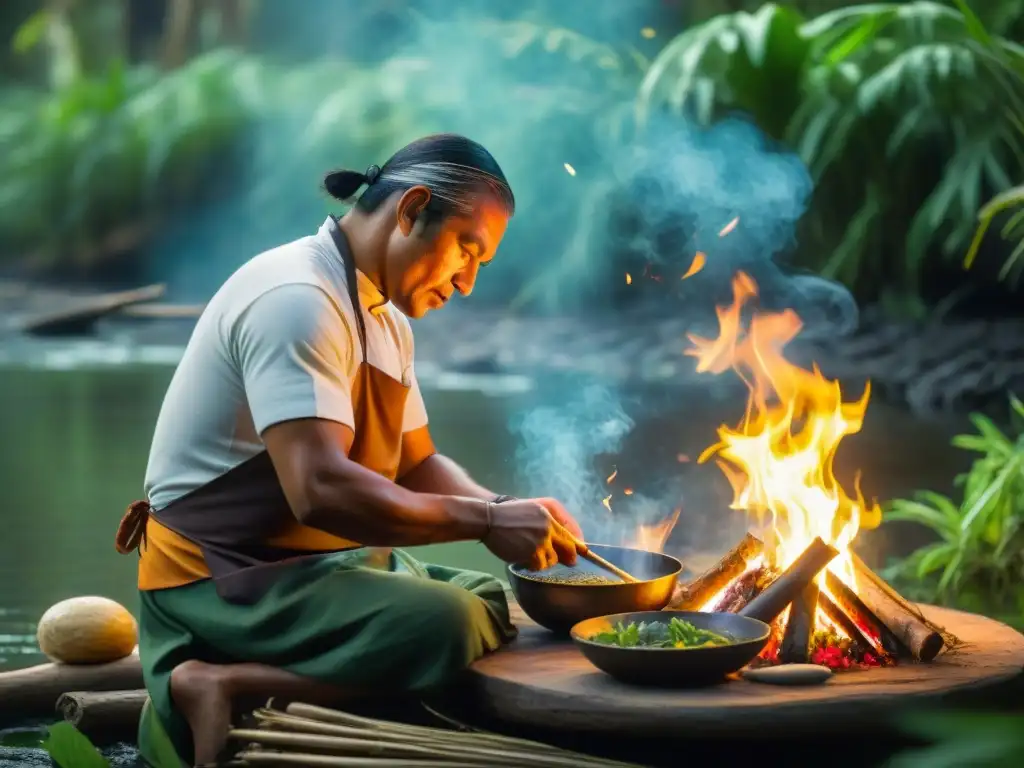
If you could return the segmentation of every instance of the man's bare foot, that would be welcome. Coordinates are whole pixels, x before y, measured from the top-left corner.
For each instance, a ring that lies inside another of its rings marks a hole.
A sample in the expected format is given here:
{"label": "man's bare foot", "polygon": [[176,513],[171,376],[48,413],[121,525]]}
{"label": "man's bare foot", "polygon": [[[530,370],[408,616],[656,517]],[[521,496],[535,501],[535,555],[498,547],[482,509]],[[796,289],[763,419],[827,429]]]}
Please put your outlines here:
{"label": "man's bare foot", "polygon": [[191,728],[194,745],[194,764],[198,766],[215,762],[226,745],[231,722],[232,703],[229,676],[223,667],[191,660],[176,666],[171,674],[170,683],[172,701]]}

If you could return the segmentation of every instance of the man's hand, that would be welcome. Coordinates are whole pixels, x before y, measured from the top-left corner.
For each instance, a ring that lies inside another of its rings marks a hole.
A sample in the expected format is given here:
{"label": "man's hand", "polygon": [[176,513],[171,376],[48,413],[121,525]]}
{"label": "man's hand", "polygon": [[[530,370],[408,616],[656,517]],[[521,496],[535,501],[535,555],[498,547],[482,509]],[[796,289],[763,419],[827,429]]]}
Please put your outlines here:
{"label": "man's hand", "polygon": [[583,539],[583,533],[578,523],[559,501],[553,498],[543,498],[529,499],[529,501],[539,504],[545,508],[557,522],[567,529],[573,536],[582,541]]}
{"label": "man's hand", "polygon": [[513,500],[494,506],[490,531],[482,541],[490,551],[505,562],[519,564],[537,572],[560,562],[567,565],[575,565],[577,553],[576,543],[569,531],[558,522],[544,502],[554,501],[546,498],[545,500]]}

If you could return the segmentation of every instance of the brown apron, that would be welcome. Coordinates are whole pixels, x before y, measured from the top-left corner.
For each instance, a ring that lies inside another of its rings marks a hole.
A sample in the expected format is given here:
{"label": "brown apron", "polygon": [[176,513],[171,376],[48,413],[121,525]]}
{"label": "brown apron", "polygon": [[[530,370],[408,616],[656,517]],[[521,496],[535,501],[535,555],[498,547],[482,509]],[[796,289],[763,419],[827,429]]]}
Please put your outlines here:
{"label": "brown apron", "polygon": [[[123,554],[139,549],[139,589],[144,591],[179,586],[212,577],[220,596],[231,603],[256,603],[284,569],[329,553],[359,548],[359,544],[299,523],[289,506],[268,453],[263,451],[217,478],[156,511],[145,500],[131,503],[117,531],[116,548]],[[366,336],[354,259],[336,218],[329,223],[331,235],[345,265],[349,293],[357,322],[363,358],[353,385],[354,439],[348,459],[395,481],[401,458],[404,410],[409,387],[367,363]]]}

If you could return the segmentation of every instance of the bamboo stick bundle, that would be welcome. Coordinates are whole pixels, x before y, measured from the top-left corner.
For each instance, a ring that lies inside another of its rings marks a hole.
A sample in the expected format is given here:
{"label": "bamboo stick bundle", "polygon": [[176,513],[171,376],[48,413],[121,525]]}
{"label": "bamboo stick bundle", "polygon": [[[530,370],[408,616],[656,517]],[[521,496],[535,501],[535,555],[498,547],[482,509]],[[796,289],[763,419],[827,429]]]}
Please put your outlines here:
{"label": "bamboo stick bundle", "polygon": [[337,756],[317,754],[247,751],[239,754],[239,761],[233,764],[237,766],[266,765],[288,766],[289,765],[330,768],[397,768],[518,768],[517,764],[505,763],[496,764],[483,762],[468,763],[434,760],[423,761],[413,760],[400,760]]}
{"label": "bamboo stick bundle", "polygon": [[593,757],[529,740],[479,732],[451,731],[447,729],[385,721],[300,703],[289,704],[284,712],[272,708],[271,704],[252,713],[258,727],[232,729],[229,738],[244,745],[236,757],[236,765],[287,765],[338,766],[342,768],[370,768],[374,766],[421,768],[512,768],[527,764],[540,768],[573,768],[578,765],[593,768],[639,768],[633,764]]}
{"label": "bamboo stick bundle", "polygon": [[[346,723],[359,727],[369,728],[409,737],[446,740],[457,739],[462,743],[470,742],[488,744],[510,749],[538,750],[547,753],[555,752],[579,758],[579,753],[524,739],[483,732],[470,733],[451,731],[446,729],[398,723],[359,716],[337,710],[323,708],[301,703],[291,703],[286,709],[288,714],[325,722]],[[631,765],[617,761],[601,760],[602,765],[619,767]]]}

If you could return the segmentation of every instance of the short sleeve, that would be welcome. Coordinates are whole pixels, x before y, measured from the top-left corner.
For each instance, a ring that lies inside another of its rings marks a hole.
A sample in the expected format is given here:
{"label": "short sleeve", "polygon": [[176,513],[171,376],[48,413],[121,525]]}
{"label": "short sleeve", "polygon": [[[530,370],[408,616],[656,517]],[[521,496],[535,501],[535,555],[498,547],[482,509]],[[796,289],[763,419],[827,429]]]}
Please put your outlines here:
{"label": "short sleeve", "polygon": [[307,284],[290,284],[277,287],[257,298],[238,318],[232,330],[232,350],[239,368],[256,431],[260,434],[275,424],[300,418],[320,418],[338,422],[354,428],[350,370],[352,361],[353,339],[347,320],[327,294],[316,286]]}

